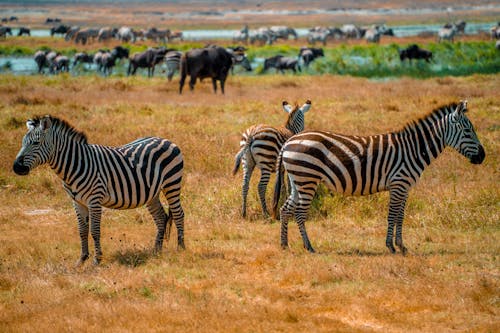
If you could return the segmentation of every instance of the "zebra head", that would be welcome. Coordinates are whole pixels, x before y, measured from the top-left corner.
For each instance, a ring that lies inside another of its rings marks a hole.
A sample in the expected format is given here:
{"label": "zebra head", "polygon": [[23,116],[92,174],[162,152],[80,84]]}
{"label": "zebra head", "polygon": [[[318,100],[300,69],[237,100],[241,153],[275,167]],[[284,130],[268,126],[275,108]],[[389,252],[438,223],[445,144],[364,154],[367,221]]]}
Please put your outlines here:
{"label": "zebra head", "polygon": [[13,164],[13,171],[19,175],[27,175],[34,168],[47,162],[49,158],[52,149],[52,145],[47,138],[47,135],[52,123],[50,116],[46,116],[41,118],[30,119],[26,123],[28,131],[23,138],[22,142],[22,146]]}
{"label": "zebra head", "polygon": [[472,164],[481,164],[485,157],[485,151],[475,132],[474,128],[472,124],[465,114],[467,110],[467,101],[462,101],[457,106],[454,112],[450,113],[448,125],[445,136],[446,144],[452,147],[465,157],[469,159]]}
{"label": "zebra head", "polygon": [[293,108],[287,101],[283,101],[282,104],[284,111],[288,113],[288,118],[285,127],[292,131],[295,134],[300,132],[304,130],[304,114],[310,110],[311,106],[311,101],[307,100],[305,104],[300,107],[296,104]]}

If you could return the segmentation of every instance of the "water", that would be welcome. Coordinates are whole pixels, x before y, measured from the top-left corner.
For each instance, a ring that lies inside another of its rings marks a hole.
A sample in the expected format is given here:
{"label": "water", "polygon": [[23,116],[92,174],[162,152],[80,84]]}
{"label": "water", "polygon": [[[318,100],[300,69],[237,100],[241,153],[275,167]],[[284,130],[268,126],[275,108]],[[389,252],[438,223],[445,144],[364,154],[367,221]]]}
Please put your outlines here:
{"label": "water", "polygon": [[[183,30],[183,36],[184,40],[193,41],[212,39],[231,39],[237,30],[215,29],[217,30]],[[420,33],[428,31],[437,32],[443,25],[405,25],[401,26],[387,26],[393,29],[396,37],[402,37],[415,36]],[[488,31],[492,26],[496,25],[496,22],[492,22],[488,23],[467,23],[465,31],[466,34],[476,34],[482,31]],[[50,29],[31,29],[31,35],[35,37],[50,37]],[[296,31],[299,37],[305,37],[308,32],[308,28],[295,28]],[[17,29],[13,29],[13,34],[17,35]],[[55,38],[60,38],[62,35],[56,35]]]}

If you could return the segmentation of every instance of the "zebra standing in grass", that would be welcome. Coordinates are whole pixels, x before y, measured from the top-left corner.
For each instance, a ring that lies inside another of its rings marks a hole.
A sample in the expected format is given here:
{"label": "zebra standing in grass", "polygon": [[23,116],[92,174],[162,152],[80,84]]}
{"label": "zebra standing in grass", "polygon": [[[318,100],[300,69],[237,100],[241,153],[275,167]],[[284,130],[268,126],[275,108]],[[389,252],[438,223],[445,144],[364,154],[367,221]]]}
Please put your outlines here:
{"label": "zebra standing in grass", "polygon": [[288,113],[288,118],[284,127],[277,128],[261,124],[249,127],[243,134],[240,143],[240,149],[235,158],[235,165],[233,171],[233,176],[238,170],[241,163],[243,161],[242,216],[246,218],[246,207],[247,197],[251,175],[256,165],[261,171],[261,177],[258,186],[258,191],[264,216],[269,216],[265,197],[267,186],[271,173],[275,171],[276,160],[283,143],[294,134],[298,133],[304,130],[304,114],[311,108],[311,101],[307,100],[305,104],[299,108],[297,104],[294,108],[284,100],[282,104],[284,111]]}
{"label": "zebra standing in grass", "polygon": [[280,210],[281,230],[281,246],[285,249],[288,245],[288,219],[294,215],[302,237],[304,246],[309,252],[314,252],[305,229],[306,216],[319,183],[323,181],[330,190],[350,195],[366,195],[383,191],[390,191],[390,196],[386,245],[392,253],[396,253],[393,243],[393,230],[396,225],[396,236],[395,243],[404,255],[407,251],[403,244],[402,235],[402,226],[406,201],[411,187],[415,184],[426,167],[448,146],[452,147],[467,158],[474,164],[481,164],[485,157],[485,152],[466,113],[467,101],[457,104],[451,104],[437,109],[418,121],[409,123],[400,131],[386,134],[369,136],[355,136],[324,132],[308,131],[300,133],[291,138],[284,144],[277,161],[277,179],[275,187],[272,213],[276,217],[283,173],[286,169],[291,185],[291,194]]}
{"label": "zebra standing in grass", "polygon": [[180,66],[180,60],[182,56],[183,53],[179,51],[173,50],[166,52],[165,58],[165,62],[167,69],[167,75],[168,81],[171,81],[175,73],[175,72],[179,72]]}
{"label": "zebra standing in grass", "polygon": [[[78,226],[81,242],[81,255],[78,266],[89,258],[88,241],[89,224],[95,247],[94,263],[98,264],[102,257],[100,242],[100,224],[102,207],[117,209],[128,209],[146,205],[157,226],[157,234],[155,244],[155,251],[160,252],[166,231],[168,241],[173,217],[178,233],[178,247],[184,248],[183,226],[184,215],[180,201],[181,182],[183,169],[183,157],[178,147],[168,140],[154,137],[142,138],[120,147],[111,147],[87,143],[86,135],[78,131],[65,121],[55,117],[47,116],[27,121],[28,131],[22,140],[22,147],[15,160],[13,169],[16,174],[26,175],[37,166],[47,163],[63,181],[63,187],[72,199],[78,220]],[[165,212],[159,198],[160,192],[164,194],[169,206],[169,216]]]}

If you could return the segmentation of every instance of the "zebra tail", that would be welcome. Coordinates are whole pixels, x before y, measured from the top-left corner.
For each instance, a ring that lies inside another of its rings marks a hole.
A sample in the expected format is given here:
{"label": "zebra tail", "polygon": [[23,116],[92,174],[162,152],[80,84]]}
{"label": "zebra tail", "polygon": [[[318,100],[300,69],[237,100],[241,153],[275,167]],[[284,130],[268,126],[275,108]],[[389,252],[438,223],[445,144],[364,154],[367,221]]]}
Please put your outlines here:
{"label": "zebra tail", "polygon": [[278,206],[280,198],[282,184],[283,180],[282,181],[284,171],[282,165],[282,152],[281,150],[276,163],[276,180],[274,190],[272,206],[272,215],[273,219],[277,220],[279,219],[278,210]]}
{"label": "zebra tail", "polygon": [[236,154],[235,159],[235,164],[232,172],[234,176],[238,171],[243,157],[248,151],[249,151],[250,147],[253,142],[253,137],[249,136],[251,137],[248,137],[245,143],[241,148],[239,152]]}

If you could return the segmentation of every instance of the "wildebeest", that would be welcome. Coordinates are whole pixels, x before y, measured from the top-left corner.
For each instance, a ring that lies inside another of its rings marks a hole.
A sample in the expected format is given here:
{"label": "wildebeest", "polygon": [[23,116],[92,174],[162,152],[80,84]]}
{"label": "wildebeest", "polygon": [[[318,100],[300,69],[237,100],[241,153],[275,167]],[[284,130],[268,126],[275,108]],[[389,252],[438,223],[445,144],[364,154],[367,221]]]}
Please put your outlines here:
{"label": "wildebeest", "polygon": [[73,63],[73,67],[80,63],[87,64],[92,64],[93,62],[94,55],[90,54],[88,54],[85,52],[80,52],[75,54]]}
{"label": "wildebeest", "polygon": [[61,21],[61,19],[59,18],[47,18],[45,22],[45,24],[54,23],[60,23]]}
{"label": "wildebeest", "polygon": [[6,38],[6,35],[11,35],[12,37],[12,31],[10,27],[4,26],[0,26],[0,37]]}
{"label": "wildebeest", "polygon": [[65,34],[65,38],[64,36],[65,41],[68,41],[74,38],[76,33],[80,30],[80,27],[78,26],[71,26],[73,27],[69,27],[69,28]]}
{"label": "wildebeest", "polygon": [[129,57],[129,49],[126,48],[120,45],[116,46],[115,46],[111,52],[112,55],[117,59],[125,59]]}
{"label": "wildebeest", "polygon": [[56,74],[61,72],[64,71],[68,72],[69,70],[69,59],[67,56],[61,55],[57,55],[52,61],[50,65],[50,72]]}
{"label": "wildebeest", "polygon": [[13,22],[14,21],[18,22],[17,21],[19,20],[17,16],[11,16],[9,19],[9,21]]}
{"label": "wildebeest", "polygon": [[86,29],[81,29],[75,33],[74,38],[75,43],[77,43],[81,42],[83,46],[84,45],[88,42],[93,41],[97,38],[99,33],[99,29],[95,28],[84,28]]}
{"label": "wildebeest", "polygon": [[30,29],[25,27],[20,27],[18,32],[17,36],[21,36],[25,35],[30,36]]}
{"label": "wildebeest", "polygon": [[273,34],[275,39],[279,39],[280,38],[286,40],[288,40],[289,36],[293,36],[295,40],[299,37],[294,29],[287,26],[272,26],[269,28],[272,33]]}
{"label": "wildebeest", "polygon": [[308,67],[311,62],[318,57],[322,57],[324,56],[324,52],[322,48],[318,48],[302,47],[299,51],[298,58],[301,59],[305,66]]}
{"label": "wildebeest", "polygon": [[135,75],[137,68],[148,68],[148,78],[154,75],[155,66],[164,60],[166,53],[170,50],[163,47],[161,48],[149,48],[143,52],[133,54],[129,59],[129,65],[127,75]]}
{"label": "wildebeest", "polygon": [[418,45],[414,44],[413,44],[404,49],[399,51],[400,60],[403,61],[407,58],[411,64],[411,59],[423,59],[427,61],[429,63],[432,58],[432,52],[424,49],[421,49]]}
{"label": "wildebeest", "polygon": [[99,30],[97,37],[98,42],[100,42],[108,40],[116,37],[118,30],[117,28],[105,27],[104,27]]}
{"label": "wildebeest", "polygon": [[452,42],[454,41],[454,37],[457,32],[457,29],[455,25],[454,25],[450,28],[441,28],[438,32],[438,42],[440,42],[443,40],[448,40]]}
{"label": "wildebeest", "polygon": [[38,68],[38,73],[42,73],[43,67],[48,67],[49,65],[47,58],[48,51],[44,51],[40,50],[34,53],[34,60]]}
{"label": "wildebeest", "polygon": [[[226,50],[227,51],[231,54],[233,65],[231,69],[231,73],[233,74],[234,72],[234,68],[235,66],[239,66],[243,67],[246,71],[250,71],[252,70],[250,62],[245,53],[246,50],[247,49],[241,46],[237,46],[235,47],[227,47]],[[212,45],[211,47],[217,47],[216,45]],[[208,47],[210,46],[205,46]]]}
{"label": "wildebeest", "polygon": [[265,71],[269,69],[270,68],[275,68],[277,72],[278,71],[280,71],[283,75],[285,69],[292,69],[295,74],[296,70],[301,71],[300,65],[298,63],[298,59],[289,57],[286,57],[282,55],[277,55],[266,59],[265,58],[263,71]]}
{"label": "wildebeest", "polygon": [[181,95],[187,74],[190,78],[189,86],[191,91],[193,90],[197,79],[210,78],[212,79],[213,89],[216,94],[217,88],[217,80],[220,81],[221,92],[224,94],[224,85],[229,71],[233,64],[232,55],[224,48],[216,46],[197,49],[192,49],[184,54],[181,59],[181,74],[179,92]]}
{"label": "wildebeest", "polygon": [[50,35],[53,36],[56,34],[60,34],[63,35],[67,34],[70,29],[70,27],[66,25],[59,25],[56,27],[52,27],[50,30]]}
{"label": "wildebeest", "polygon": [[133,30],[129,27],[124,27],[126,26],[119,28],[117,33],[117,37],[120,41],[125,42],[135,42],[135,34]]}

